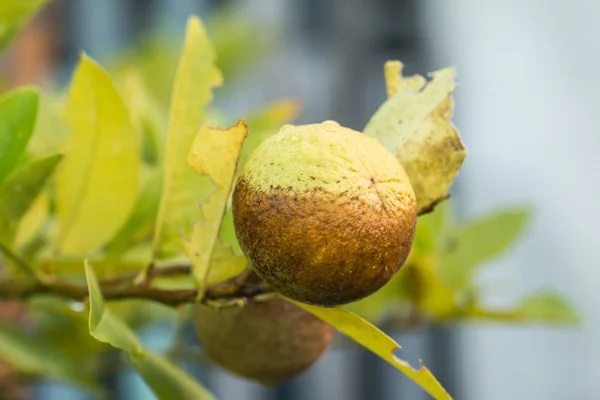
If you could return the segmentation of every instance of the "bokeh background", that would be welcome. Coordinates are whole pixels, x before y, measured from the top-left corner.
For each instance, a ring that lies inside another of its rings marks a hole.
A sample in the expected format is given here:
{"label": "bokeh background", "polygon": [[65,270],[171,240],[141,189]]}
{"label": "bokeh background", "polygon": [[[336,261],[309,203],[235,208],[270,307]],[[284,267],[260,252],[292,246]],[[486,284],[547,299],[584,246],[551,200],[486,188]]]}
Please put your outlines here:
{"label": "bokeh background", "polygon": [[[581,328],[524,327],[475,324],[393,333],[404,349],[401,355],[415,365],[422,360],[457,399],[475,400],[518,399],[536,400],[593,399],[600,393],[600,274],[598,267],[600,208],[600,136],[597,124],[600,87],[600,28],[597,22],[600,5],[586,0],[305,0],[60,0],[35,19],[0,64],[8,86],[53,81],[65,85],[82,49],[102,63],[142,42],[149,35],[181,41],[189,14],[207,18],[218,8],[227,7],[231,23],[251,21],[266,37],[269,51],[252,61],[217,93],[218,105],[232,115],[256,109],[258,105],[281,98],[298,98],[304,107],[299,122],[318,122],[331,118],[359,130],[386,97],[381,66],[388,59],[402,59],[409,75],[455,65],[459,82],[454,120],[470,153],[453,188],[453,201],[462,219],[512,205],[529,204],[535,208],[534,219],[523,239],[508,255],[482,268],[482,279],[511,282],[490,293],[490,302],[507,303],[531,289],[555,287],[572,300],[584,319]],[[249,400],[388,399],[427,399],[427,394],[382,361],[360,349],[332,349],[313,369],[276,390],[266,390],[214,368],[195,368],[192,372],[221,399]],[[152,395],[133,373],[106,376],[115,399],[152,399]],[[35,399],[87,399],[82,393],[54,382],[43,382],[34,389]],[[165,347],[173,333],[171,327],[159,325],[142,333],[150,348]],[[257,33],[256,41],[266,39]]]}

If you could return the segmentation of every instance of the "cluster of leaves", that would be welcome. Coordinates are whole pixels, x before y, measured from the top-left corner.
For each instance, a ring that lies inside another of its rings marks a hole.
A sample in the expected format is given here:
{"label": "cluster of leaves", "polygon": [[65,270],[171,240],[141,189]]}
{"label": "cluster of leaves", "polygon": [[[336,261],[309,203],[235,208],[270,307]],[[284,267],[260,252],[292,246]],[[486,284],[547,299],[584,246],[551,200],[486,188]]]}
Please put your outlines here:
{"label": "cluster of leaves", "polygon": [[[49,296],[36,297],[28,301],[32,324],[28,328],[0,325],[0,356],[25,374],[63,378],[98,392],[95,382],[107,344],[126,353],[131,364],[160,398],[213,398],[210,393],[164,356],[144,349],[133,332],[142,322],[140,315],[179,320],[177,313],[146,301],[106,304],[97,279],[121,276],[127,272],[140,272],[135,283],[161,289],[194,288],[200,301],[207,287],[239,274],[247,265],[235,238],[229,201],[232,183],[254,148],[299,113],[297,103],[287,100],[271,105],[226,129],[212,128],[209,123],[230,123],[224,113],[208,108],[214,89],[223,83],[223,69],[217,62],[218,53],[237,65],[238,53],[231,49],[247,45],[239,36],[229,33],[220,50],[208,38],[202,22],[193,16],[188,22],[185,41],[178,64],[163,66],[174,83],[167,99],[164,85],[155,80],[156,54],[115,63],[113,76],[84,54],[76,68],[65,101],[60,93],[29,88],[16,89],[0,99],[0,249],[4,255],[3,272],[6,278],[87,283],[90,307]],[[506,211],[464,224],[454,222],[446,206],[419,220],[413,251],[403,271],[378,293],[349,307],[323,308],[297,304],[329,323],[412,378],[437,400],[451,398],[426,368],[415,369],[392,354],[401,347],[367,320],[378,323],[384,318],[406,322],[416,316],[436,323],[481,317],[505,321],[572,322],[576,319],[568,304],[552,293],[535,293],[510,310],[489,310],[482,306],[474,278],[477,266],[507,249],[527,224],[527,210]],[[452,70],[440,70],[429,83],[422,77],[401,78],[400,63],[388,63],[385,70],[389,97],[365,128],[365,133],[376,137],[401,160],[414,184],[421,212],[425,212],[443,200],[466,154],[451,123],[451,94],[455,87]],[[192,265],[190,276],[150,280],[153,269],[183,263]],[[16,30],[23,23],[24,12],[13,19],[0,8],[0,26]]]}

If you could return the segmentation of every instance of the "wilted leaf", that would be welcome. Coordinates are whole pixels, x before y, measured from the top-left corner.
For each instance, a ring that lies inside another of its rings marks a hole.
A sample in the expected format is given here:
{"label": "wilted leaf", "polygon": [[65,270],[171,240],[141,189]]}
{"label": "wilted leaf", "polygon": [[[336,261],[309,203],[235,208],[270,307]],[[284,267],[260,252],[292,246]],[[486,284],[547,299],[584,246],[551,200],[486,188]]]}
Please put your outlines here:
{"label": "wilted leaf", "polygon": [[0,241],[8,245],[12,244],[18,223],[40,193],[48,178],[62,159],[62,155],[55,155],[31,163],[23,167],[8,178],[0,188]]}
{"label": "wilted leaf", "polygon": [[400,370],[432,396],[436,399],[452,399],[446,391],[427,368],[422,366],[417,370],[413,369],[407,362],[397,357],[394,352],[402,348],[396,342],[375,326],[349,311],[341,307],[329,308],[324,308],[305,304],[293,301],[293,302],[333,326],[338,330],[371,351],[396,368]]}
{"label": "wilted leaf", "polygon": [[72,137],[68,153],[59,177],[58,184],[57,202],[60,231],[57,243],[58,250],[65,254],[83,254],[101,246],[113,237],[129,215],[136,199],[140,165],[139,138],[131,122],[129,114],[109,75],[93,60],[83,55],[73,77],[66,112],[67,119],[72,129]]}
{"label": "wilted leaf", "polygon": [[80,365],[67,357],[53,347],[43,342],[43,338],[39,338],[28,333],[16,327],[0,322],[0,358],[11,365],[19,372],[30,375],[51,377],[92,388],[94,384],[91,377],[87,375],[85,369]]}
{"label": "wilted leaf", "polygon": [[440,270],[442,279],[450,286],[456,288],[466,288],[472,280],[475,270],[486,261],[501,254],[509,248],[525,229],[530,217],[530,210],[525,208],[516,208],[497,212],[469,222],[459,227],[453,236],[446,253],[442,254]]}
{"label": "wilted leaf", "polygon": [[99,341],[109,344],[128,353],[130,361],[159,399],[169,400],[174,399],[187,399],[210,400],[215,399],[209,392],[185,373],[163,357],[146,350],[142,346],[140,342],[131,329],[106,306],[98,282],[90,265],[86,262],[85,266],[87,282],[89,290],[90,308],[89,326],[90,334]]}
{"label": "wilted leaf", "polygon": [[192,259],[193,267],[192,273],[199,286],[199,297],[203,296],[207,281],[210,263],[218,236],[219,230],[226,208],[237,164],[244,140],[247,134],[247,127],[243,120],[227,129],[213,128],[205,125],[197,135],[189,155],[189,162],[198,174],[208,175],[215,184],[215,191],[201,207],[200,222],[194,225],[193,232],[185,246],[188,256]]}
{"label": "wilted leaf", "polygon": [[466,156],[466,151],[455,128],[450,121],[452,113],[452,100],[450,96],[456,87],[453,69],[445,69],[434,72],[431,82],[427,83],[423,77],[417,76],[406,78],[401,77],[402,63],[389,61],[385,67],[386,84],[390,98],[379,108],[365,127],[364,132],[377,139],[391,152],[396,155],[408,174],[416,194],[420,213],[429,211],[439,202],[447,197],[447,192]]}
{"label": "wilted leaf", "polygon": [[19,163],[25,151],[28,142],[34,129],[36,120],[39,99],[37,90],[30,88],[22,88],[11,92],[0,99],[0,185]]}
{"label": "wilted leaf", "polygon": [[2,0],[0,3],[0,51],[4,50],[14,38],[23,24],[45,4],[48,0]]}
{"label": "wilted leaf", "polygon": [[580,322],[580,317],[571,304],[564,298],[557,293],[546,291],[542,291],[524,297],[516,307],[506,310],[488,309],[479,307],[469,310],[465,313],[465,317],[469,318],[508,323],[517,323],[521,324],[525,323],[554,324],[575,324]]}
{"label": "wilted leaf", "polygon": [[153,247],[154,259],[169,257],[183,250],[181,244],[181,233],[188,234],[193,221],[198,215],[198,204],[205,199],[212,188],[210,181],[198,175],[185,161],[203,117],[203,109],[212,99],[212,89],[222,83],[221,74],[214,64],[215,60],[214,52],[201,21],[195,17],[191,17],[188,22],[184,48],[176,74],[172,96],[163,190],[156,223]]}

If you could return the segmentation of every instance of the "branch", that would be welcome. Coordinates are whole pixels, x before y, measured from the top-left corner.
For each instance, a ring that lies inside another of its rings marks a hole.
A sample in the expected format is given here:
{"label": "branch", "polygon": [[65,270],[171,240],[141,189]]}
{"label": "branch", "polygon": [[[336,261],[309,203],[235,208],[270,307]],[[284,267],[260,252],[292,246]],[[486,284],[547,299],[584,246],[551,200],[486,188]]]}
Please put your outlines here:
{"label": "branch", "polygon": [[[114,300],[141,299],[153,301],[174,307],[183,304],[197,302],[197,289],[164,289],[143,285],[134,285],[135,274],[128,274],[110,279],[100,281],[100,286],[104,297],[107,301]],[[87,285],[59,281],[43,282],[27,279],[7,279],[0,281],[0,299],[25,299],[44,294],[50,294],[78,301],[84,301],[88,296],[88,290]],[[268,293],[273,291],[263,282],[249,279],[246,273],[227,281],[209,286],[201,302],[207,304],[219,300],[244,300]],[[190,266],[175,266],[163,268],[155,268],[151,270],[152,277],[164,276],[187,275],[190,271]]]}

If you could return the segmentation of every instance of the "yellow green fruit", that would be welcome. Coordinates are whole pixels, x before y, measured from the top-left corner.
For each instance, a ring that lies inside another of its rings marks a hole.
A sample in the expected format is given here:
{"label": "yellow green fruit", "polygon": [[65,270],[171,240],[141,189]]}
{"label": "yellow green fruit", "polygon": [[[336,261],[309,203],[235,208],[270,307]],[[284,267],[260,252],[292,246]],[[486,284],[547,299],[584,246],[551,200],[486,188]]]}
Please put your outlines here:
{"label": "yellow green fruit", "polygon": [[194,311],[194,324],[196,333],[202,344],[203,350],[208,357],[226,369],[240,376],[257,381],[267,387],[275,386],[309,368],[330,346],[335,332],[332,327],[294,304],[281,299],[274,299],[260,302],[251,301],[243,307],[218,310],[201,304],[196,305]]}
{"label": "yellow green fruit", "polygon": [[359,132],[343,127],[332,121],[301,126],[284,126],[281,131],[261,144],[249,158],[233,192],[233,212],[235,229],[241,247],[256,272],[275,289],[286,296],[301,302],[324,306],[334,306],[355,301],[374,293],[392,278],[406,260],[412,244],[417,219],[417,206],[414,192],[403,167],[379,142]]}

